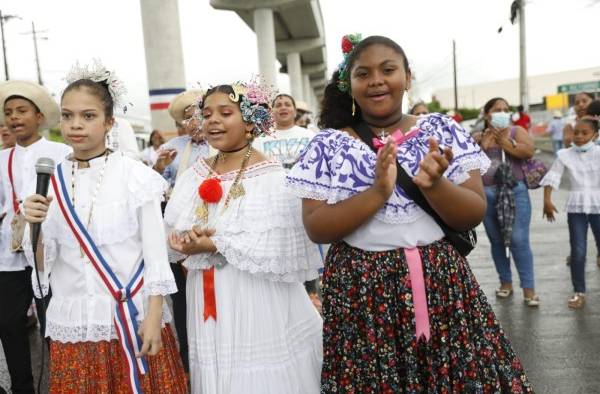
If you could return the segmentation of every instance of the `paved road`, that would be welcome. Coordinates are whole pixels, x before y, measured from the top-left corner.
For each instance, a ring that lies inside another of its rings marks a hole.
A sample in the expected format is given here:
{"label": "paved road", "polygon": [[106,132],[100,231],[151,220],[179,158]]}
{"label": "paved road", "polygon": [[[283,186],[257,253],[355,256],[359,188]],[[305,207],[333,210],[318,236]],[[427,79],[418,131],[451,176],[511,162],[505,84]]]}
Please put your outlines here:
{"label": "paved road", "polygon": [[[558,216],[558,221],[551,225],[541,219],[542,190],[532,191],[533,215],[531,230],[531,238],[534,254],[537,289],[543,304],[537,309],[526,307],[522,302],[522,294],[517,290],[511,299],[497,300],[493,292],[498,285],[497,276],[489,252],[489,244],[482,228],[478,228],[480,243],[469,258],[472,268],[522,361],[537,393],[561,394],[600,393],[600,281],[600,269],[595,265],[596,251],[590,234],[588,245],[587,284],[588,288],[587,305],[583,310],[573,311],[567,308],[566,302],[572,293],[569,270],[564,261],[569,249],[566,216],[562,211]],[[0,350],[0,386],[8,387],[8,378],[3,356]],[[39,339],[33,334],[34,371],[39,371]],[[564,190],[555,194],[557,207],[563,207],[567,194]],[[515,284],[518,285],[517,272],[513,269]]]}

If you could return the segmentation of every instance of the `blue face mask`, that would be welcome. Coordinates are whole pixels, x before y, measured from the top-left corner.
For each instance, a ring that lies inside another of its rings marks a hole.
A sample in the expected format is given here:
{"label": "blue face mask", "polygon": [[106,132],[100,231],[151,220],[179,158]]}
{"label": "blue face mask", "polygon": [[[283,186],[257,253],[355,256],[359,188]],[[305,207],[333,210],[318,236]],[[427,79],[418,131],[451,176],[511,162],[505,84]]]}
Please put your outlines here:
{"label": "blue face mask", "polygon": [[584,153],[586,152],[596,145],[596,142],[593,140],[591,140],[585,144],[580,146],[574,145],[573,146],[574,150],[579,153]]}
{"label": "blue face mask", "polygon": [[510,123],[510,113],[506,112],[495,112],[491,114],[491,125],[497,129],[504,129],[508,127]]}

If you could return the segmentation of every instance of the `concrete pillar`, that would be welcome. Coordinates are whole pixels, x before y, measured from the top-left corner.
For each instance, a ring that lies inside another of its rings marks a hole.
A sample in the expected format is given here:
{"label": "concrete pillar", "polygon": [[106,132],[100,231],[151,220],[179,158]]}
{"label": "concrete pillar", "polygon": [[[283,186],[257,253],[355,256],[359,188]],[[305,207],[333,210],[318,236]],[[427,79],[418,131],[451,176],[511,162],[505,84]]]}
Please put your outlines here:
{"label": "concrete pillar", "polygon": [[169,116],[167,109],[172,98],[177,94],[185,90],[185,77],[178,7],[178,0],[140,0],[144,37],[146,65],[150,99],[150,104],[152,123],[152,128],[163,130],[175,130],[174,120]]}
{"label": "concrete pillar", "polygon": [[311,100],[314,106],[314,110],[317,112],[320,106],[320,102],[315,93],[314,94],[314,89],[311,89],[311,93],[310,91],[311,96]]}
{"label": "concrete pillar", "polygon": [[267,84],[271,85],[277,89],[276,66],[275,68],[276,55],[275,42],[274,19],[272,9],[266,8],[258,8],[253,11],[254,23],[254,27],[257,39],[258,54],[259,62],[259,72]]}
{"label": "concrete pillar", "polygon": [[311,96],[310,91],[311,91],[310,80],[309,75],[306,74],[302,76],[303,78],[303,84],[302,82],[303,91],[304,101],[306,101],[309,108],[314,109],[314,103]]}
{"label": "concrete pillar", "polygon": [[303,78],[301,67],[301,60],[299,52],[292,52],[287,54],[287,69],[290,82],[290,86],[291,94],[296,100],[304,101]]}

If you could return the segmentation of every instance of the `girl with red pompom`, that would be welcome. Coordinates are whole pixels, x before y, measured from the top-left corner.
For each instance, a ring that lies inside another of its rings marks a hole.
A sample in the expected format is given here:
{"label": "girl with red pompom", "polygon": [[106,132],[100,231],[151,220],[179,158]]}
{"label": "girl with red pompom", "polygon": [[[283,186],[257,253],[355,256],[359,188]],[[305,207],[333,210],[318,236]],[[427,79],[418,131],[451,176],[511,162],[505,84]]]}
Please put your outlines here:
{"label": "girl with red pompom", "polygon": [[173,260],[183,260],[188,270],[187,293],[189,356],[192,393],[319,393],[322,357],[322,322],[303,287],[303,282],[316,278],[320,262],[318,251],[308,238],[302,224],[300,200],[288,193],[284,186],[285,172],[279,162],[268,160],[252,147],[253,138],[272,129],[272,119],[268,105],[270,98],[260,86],[235,84],[215,86],[206,93],[202,106],[203,129],[210,145],[218,151],[218,155],[197,161],[178,181],[165,212],[165,221]]}

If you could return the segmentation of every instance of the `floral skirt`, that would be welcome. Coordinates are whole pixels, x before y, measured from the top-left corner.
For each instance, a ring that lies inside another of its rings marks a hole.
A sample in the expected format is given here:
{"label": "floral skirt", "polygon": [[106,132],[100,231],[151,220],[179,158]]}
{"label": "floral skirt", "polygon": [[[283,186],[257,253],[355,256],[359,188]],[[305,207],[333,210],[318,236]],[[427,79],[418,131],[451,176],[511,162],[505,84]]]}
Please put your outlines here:
{"label": "floral skirt", "polygon": [[410,278],[403,249],[381,252],[370,252],[352,247],[342,242],[332,245],[327,256],[323,280],[324,352],[321,393],[513,393],[534,392],[520,362],[466,261],[444,240],[419,249],[421,256],[431,334],[429,341],[417,340]]}
{"label": "floral skirt", "polygon": [[[56,341],[50,341],[50,371],[49,392],[59,394],[81,393],[90,394],[109,394],[131,393],[126,359],[120,344],[116,339],[111,341],[68,343],[63,343]],[[177,394],[187,393],[187,386],[186,377],[171,328],[168,324],[162,331],[162,337],[163,347],[157,355],[148,357],[149,371],[144,375],[140,375],[140,382],[144,393]]]}

